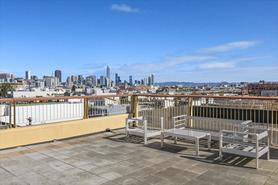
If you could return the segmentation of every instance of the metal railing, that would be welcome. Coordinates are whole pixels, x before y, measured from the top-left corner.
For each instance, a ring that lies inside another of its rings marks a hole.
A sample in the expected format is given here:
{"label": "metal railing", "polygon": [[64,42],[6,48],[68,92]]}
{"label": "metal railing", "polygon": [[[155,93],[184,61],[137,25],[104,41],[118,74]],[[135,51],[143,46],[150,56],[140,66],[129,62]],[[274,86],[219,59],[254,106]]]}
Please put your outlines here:
{"label": "metal railing", "polygon": [[28,98],[6,99],[0,99],[0,123],[2,129],[7,128],[21,127],[26,126],[42,124],[59,122],[82,119],[87,119],[91,117],[107,116],[112,115],[121,114],[125,114],[130,112],[130,97],[128,96],[118,95],[120,96],[95,96],[73,97],[60,97],[38,98]]}
{"label": "metal railing", "polygon": [[226,96],[213,96],[191,95],[138,95],[139,108],[138,115],[143,117],[148,120],[148,124],[158,128],[160,124],[160,118],[163,114],[165,128],[173,128],[173,117],[185,114],[189,116],[193,116],[196,118],[189,121],[192,128],[202,128],[208,130],[213,130],[230,129],[234,123],[249,120],[251,120],[256,127],[270,129],[271,141],[273,145],[278,145],[278,97],[232,96],[234,97]]}
{"label": "metal railing", "polygon": [[127,94],[122,95],[89,96],[71,97],[60,97],[0,99],[0,128],[13,128],[13,127],[33,125],[81,119],[85,119],[102,116],[107,116],[121,114],[130,114],[130,117],[142,116],[148,121],[148,125],[155,128],[160,128],[160,118],[164,116],[164,127],[169,128],[173,127],[173,117],[185,114],[189,116],[208,118],[201,121],[197,119],[191,120],[190,125],[193,127],[203,127],[209,129],[223,128],[224,123],[220,120],[230,120],[229,122],[236,122],[240,121],[251,120],[260,127],[270,129],[271,133],[271,141],[273,145],[278,145],[278,97],[232,96],[234,97],[222,96],[186,95],[141,94],[133,95]]}
{"label": "metal railing", "polygon": [[131,112],[130,101],[131,103],[131,98],[128,96],[122,96],[118,97],[114,97],[102,98],[102,97],[90,99],[91,98],[88,99],[89,107],[89,117],[93,117],[106,116],[120,114],[130,113]]}

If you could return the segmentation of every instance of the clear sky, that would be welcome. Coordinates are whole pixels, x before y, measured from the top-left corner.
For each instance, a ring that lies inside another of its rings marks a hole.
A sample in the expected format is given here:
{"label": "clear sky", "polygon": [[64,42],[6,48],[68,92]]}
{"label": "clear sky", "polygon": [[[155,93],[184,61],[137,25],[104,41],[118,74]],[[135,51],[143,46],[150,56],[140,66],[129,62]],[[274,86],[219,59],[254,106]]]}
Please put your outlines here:
{"label": "clear sky", "polygon": [[105,74],[105,66],[110,64],[112,73],[118,72],[124,78],[131,74],[137,79],[154,73],[157,81],[186,81],[201,82],[224,81],[236,82],[241,81],[257,81],[262,79],[272,81],[278,81],[278,0],[113,0],[0,0],[0,72],[13,72],[18,76],[23,76],[25,70],[31,70],[33,74],[40,76],[45,75],[51,75],[55,69],[61,69],[64,76],[72,74],[79,74],[88,75],[93,74],[100,75]]}

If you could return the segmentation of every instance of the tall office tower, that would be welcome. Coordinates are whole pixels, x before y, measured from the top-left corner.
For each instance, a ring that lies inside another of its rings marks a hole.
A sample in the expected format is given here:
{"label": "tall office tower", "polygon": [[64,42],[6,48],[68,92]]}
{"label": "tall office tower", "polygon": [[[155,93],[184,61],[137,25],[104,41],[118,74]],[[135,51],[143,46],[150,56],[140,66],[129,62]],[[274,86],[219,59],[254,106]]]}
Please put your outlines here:
{"label": "tall office tower", "polygon": [[107,66],[106,71],[106,77],[110,79],[110,68],[111,67]]}
{"label": "tall office tower", "polygon": [[115,85],[118,85],[119,84],[118,79],[119,75],[118,77],[118,73],[116,73],[115,76]]}
{"label": "tall office tower", "polygon": [[151,85],[154,85],[155,81],[154,83],[154,74],[151,74]]}
{"label": "tall office tower", "polygon": [[132,87],[133,83],[132,76],[131,74],[129,77],[129,85],[131,85]]}
{"label": "tall office tower", "polygon": [[92,84],[93,86],[97,86],[97,79],[96,75],[92,75]]}
{"label": "tall office tower", "polygon": [[60,70],[55,70],[55,77],[58,78],[60,84],[61,81],[62,83],[62,71]]}
{"label": "tall office tower", "polygon": [[100,86],[106,86],[106,77],[102,76],[100,76]]}
{"label": "tall office tower", "polygon": [[150,75],[147,79],[147,83],[149,87],[151,84],[151,77]]}
{"label": "tall office tower", "polygon": [[112,85],[111,81],[112,80],[108,78],[104,78],[106,79],[106,84],[105,84],[107,88],[111,88],[111,83]]}
{"label": "tall office tower", "polygon": [[27,80],[31,80],[31,71],[25,71],[25,79]]}

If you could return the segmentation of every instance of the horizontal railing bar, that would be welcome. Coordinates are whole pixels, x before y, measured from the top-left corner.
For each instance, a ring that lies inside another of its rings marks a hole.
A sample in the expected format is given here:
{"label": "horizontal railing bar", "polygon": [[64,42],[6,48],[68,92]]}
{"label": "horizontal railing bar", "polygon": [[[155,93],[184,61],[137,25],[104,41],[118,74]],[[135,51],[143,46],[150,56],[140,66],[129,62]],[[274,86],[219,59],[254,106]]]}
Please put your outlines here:
{"label": "horizontal railing bar", "polygon": [[144,97],[163,97],[182,98],[205,98],[224,99],[237,99],[256,100],[266,100],[270,101],[273,100],[277,100],[278,102],[278,97],[276,97],[270,96],[272,97],[264,96],[221,96],[201,95],[175,95],[155,94],[119,94],[117,95],[106,95],[86,96],[66,96],[52,97],[48,97],[28,98],[0,98],[0,102],[22,102],[27,101],[25,102],[32,101],[39,101],[58,100],[78,99],[85,99],[83,98],[92,99],[104,98],[119,97],[137,96]]}
{"label": "horizontal railing bar", "polygon": [[78,99],[94,99],[105,98],[120,97],[124,97],[133,96],[130,94],[120,94],[118,95],[105,95],[87,96],[66,96],[50,97],[46,97],[28,98],[0,98],[0,102],[23,102],[36,101],[40,101],[57,100],[61,100]]}
{"label": "horizontal railing bar", "polygon": [[204,95],[174,95],[156,94],[133,94],[137,96],[150,97],[165,97],[182,98],[207,98],[224,99],[241,99],[258,100],[278,100],[278,97],[270,96],[222,96]]}

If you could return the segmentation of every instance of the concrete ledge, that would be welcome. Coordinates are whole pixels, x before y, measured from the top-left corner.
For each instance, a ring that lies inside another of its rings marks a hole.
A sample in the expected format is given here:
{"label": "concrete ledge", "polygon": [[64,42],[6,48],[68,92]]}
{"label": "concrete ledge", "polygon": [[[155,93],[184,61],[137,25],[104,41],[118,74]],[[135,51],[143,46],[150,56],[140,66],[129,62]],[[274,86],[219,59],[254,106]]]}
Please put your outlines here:
{"label": "concrete ledge", "polygon": [[100,132],[105,131],[106,128],[115,129],[121,128],[125,126],[125,120],[128,116],[128,114],[120,114],[122,115],[117,115],[102,117],[93,118],[80,120],[48,124],[32,126],[21,127],[10,129],[0,130],[0,149],[2,149],[32,144],[45,142],[49,141],[69,138],[79,136]]}

